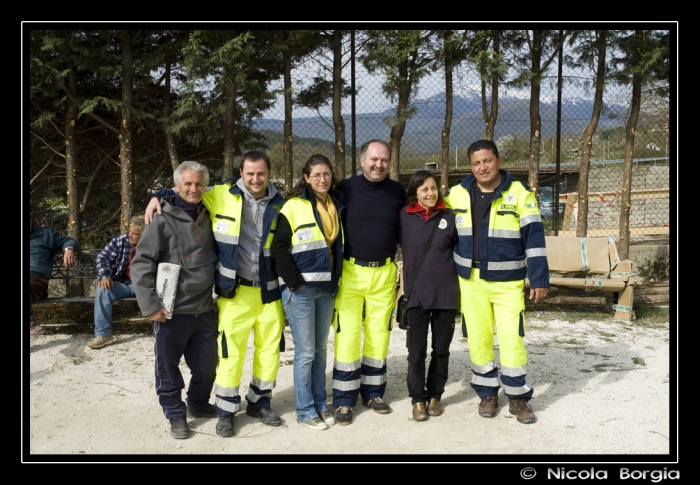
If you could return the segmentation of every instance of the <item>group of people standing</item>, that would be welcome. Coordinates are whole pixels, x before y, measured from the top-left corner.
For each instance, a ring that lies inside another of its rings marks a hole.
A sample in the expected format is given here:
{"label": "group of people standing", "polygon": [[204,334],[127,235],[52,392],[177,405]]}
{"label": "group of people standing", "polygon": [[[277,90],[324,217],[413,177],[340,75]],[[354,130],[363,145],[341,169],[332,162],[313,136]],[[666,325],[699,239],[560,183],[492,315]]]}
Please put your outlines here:
{"label": "group of people standing", "polygon": [[[416,421],[443,414],[440,402],[448,376],[449,350],[458,310],[462,315],[462,330],[468,341],[472,363],[471,385],[480,397],[479,415],[493,418],[498,408],[498,374],[493,349],[496,320],[498,324],[502,384],[512,412],[522,424],[536,421],[529,403],[533,391],[525,381],[527,356],[523,342],[524,278],[530,276],[530,297],[540,302],[549,287],[543,228],[534,192],[502,169],[495,143],[481,139],[468,149],[473,171],[443,199],[432,172],[416,171],[406,191],[401,184],[388,178],[391,149],[386,142],[374,139],[361,146],[361,174],[337,182],[329,158],[319,154],[311,156],[302,169],[302,177],[284,200],[270,181],[270,160],[264,152],[253,151],[243,154],[238,182],[210,186],[207,168],[196,162],[183,162],[174,173],[175,190],[160,190],[148,204],[137,250],[130,257],[130,279],[142,313],[152,321],[156,342],[156,391],[175,438],[189,437],[188,417],[217,417],[216,434],[225,437],[234,436],[234,416],[241,408],[240,383],[251,329],[254,341],[252,377],[246,395],[246,413],[273,427],[283,423],[271,407],[272,391],[275,387],[286,314],[294,342],[294,383],[297,421],[315,430],[352,423],[356,401],[380,414],[392,411],[383,399],[387,381],[387,358],[396,291],[397,267],[394,261],[398,245],[402,246],[404,281],[414,280],[408,301],[408,389]],[[156,285],[157,264],[165,262],[181,265],[173,312],[164,309]],[[325,373],[328,335],[333,328],[332,411],[327,402]],[[184,384],[178,365],[183,355],[192,373],[185,404],[180,397]],[[429,329],[432,336],[432,354],[426,377],[426,360]],[[212,389],[216,397],[213,405],[208,402]]]}

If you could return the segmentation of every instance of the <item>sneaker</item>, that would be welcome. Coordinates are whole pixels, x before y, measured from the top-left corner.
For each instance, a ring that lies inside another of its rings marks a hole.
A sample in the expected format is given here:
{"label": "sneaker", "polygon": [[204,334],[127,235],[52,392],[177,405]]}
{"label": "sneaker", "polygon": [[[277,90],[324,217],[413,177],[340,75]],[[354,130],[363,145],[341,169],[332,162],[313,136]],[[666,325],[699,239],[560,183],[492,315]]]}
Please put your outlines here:
{"label": "sneaker", "polygon": [[234,436],[234,414],[230,414],[225,416],[219,416],[218,421],[216,425],[216,435],[223,437],[230,437]]}
{"label": "sneaker", "polygon": [[490,418],[495,417],[496,415],[498,404],[498,397],[499,396],[495,395],[484,398],[482,398],[479,404],[478,411],[479,415],[483,417]]}
{"label": "sneaker", "polygon": [[375,397],[363,402],[364,405],[370,408],[374,411],[381,414],[390,413],[391,409],[388,404],[387,404],[379,397]]}
{"label": "sneaker", "polygon": [[262,408],[258,409],[254,408],[249,405],[246,409],[246,413],[247,415],[261,419],[263,423],[268,426],[279,426],[282,424],[279,416],[275,412],[268,408]]}
{"label": "sneaker", "polygon": [[320,417],[328,426],[332,426],[336,424],[336,420],[332,413],[327,410],[320,413],[319,412]]}
{"label": "sneaker", "polygon": [[190,406],[188,403],[187,408],[187,413],[188,417],[193,418],[212,418],[219,417],[213,405],[207,402],[204,406],[196,407]]}
{"label": "sneaker", "polygon": [[536,422],[537,419],[531,407],[528,402],[524,399],[513,399],[509,398],[509,409],[510,413],[516,417],[519,422],[523,424],[530,424]]}
{"label": "sneaker", "polygon": [[171,425],[170,434],[173,438],[178,439],[185,439],[189,438],[190,430],[186,418],[180,418],[176,419],[169,419]]}
{"label": "sneaker", "polygon": [[34,337],[42,334],[46,332],[45,328],[41,326],[33,320],[31,320],[30,323],[30,336]]}
{"label": "sneaker", "polygon": [[87,346],[93,349],[99,349],[107,345],[113,344],[115,340],[114,340],[113,336],[96,336],[93,340],[88,343]]}
{"label": "sneaker", "polygon": [[424,402],[420,402],[413,405],[412,414],[413,419],[417,421],[424,421],[428,419],[428,413]]}
{"label": "sneaker", "polygon": [[321,418],[317,417],[316,417],[309,420],[301,422],[300,424],[304,425],[312,429],[319,430],[325,430],[329,428],[328,424],[325,423]]}
{"label": "sneaker", "polygon": [[433,416],[438,416],[442,414],[443,413],[443,409],[438,399],[436,398],[430,398],[428,404],[427,411],[428,415]]}
{"label": "sneaker", "polygon": [[336,410],[335,414],[335,418],[336,422],[340,425],[347,425],[351,424],[353,419],[352,415],[353,411],[349,406],[339,406]]}

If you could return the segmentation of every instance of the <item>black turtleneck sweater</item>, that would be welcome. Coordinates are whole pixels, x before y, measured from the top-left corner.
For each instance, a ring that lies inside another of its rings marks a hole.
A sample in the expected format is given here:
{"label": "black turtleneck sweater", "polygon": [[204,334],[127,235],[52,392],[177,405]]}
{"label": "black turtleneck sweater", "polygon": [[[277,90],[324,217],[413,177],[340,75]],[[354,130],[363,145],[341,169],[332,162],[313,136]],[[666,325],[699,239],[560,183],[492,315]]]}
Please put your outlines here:
{"label": "black turtleneck sweater", "polygon": [[338,188],[343,193],[345,209],[343,213],[343,222],[345,231],[344,252],[344,258],[353,257],[362,261],[380,261],[395,256],[398,242],[399,215],[406,202],[406,192],[402,185],[396,181],[386,178],[380,182],[371,182],[363,174],[339,181]]}

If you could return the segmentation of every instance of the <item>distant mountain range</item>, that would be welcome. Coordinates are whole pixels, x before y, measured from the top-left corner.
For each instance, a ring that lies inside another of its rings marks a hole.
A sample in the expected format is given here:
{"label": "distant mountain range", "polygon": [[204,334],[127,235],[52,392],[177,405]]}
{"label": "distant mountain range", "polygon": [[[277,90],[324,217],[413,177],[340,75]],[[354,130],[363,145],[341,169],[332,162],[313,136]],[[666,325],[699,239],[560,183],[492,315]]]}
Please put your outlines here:
{"label": "distant mountain range", "polygon": [[[418,112],[408,120],[402,142],[402,150],[412,146],[416,150],[423,153],[432,153],[441,150],[441,135],[445,112],[445,97],[443,93],[428,98],[416,100],[412,103]],[[464,146],[484,137],[484,123],[481,110],[481,98],[478,92],[470,90],[453,95],[453,118],[450,136],[450,147]],[[495,129],[495,141],[506,135],[520,135],[529,136],[529,99],[521,96],[500,96],[498,117]],[[562,99],[561,127],[563,135],[579,135],[590,120],[594,101],[581,98]],[[375,138],[388,139],[390,128],[383,120],[396,115],[392,108],[382,112],[356,114],[357,145],[369,139]],[[325,122],[319,117],[293,118],[293,132],[295,137],[310,137],[333,141],[332,119],[328,117]],[[556,99],[541,99],[540,106],[543,138],[554,135],[556,131],[556,120],[557,104]],[[623,125],[626,107],[619,104],[606,106],[597,129],[606,129]],[[253,125],[260,130],[283,131],[283,120],[271,119],[259,119]],[[346,142],[351,143],[351,116],[344,114]]]}

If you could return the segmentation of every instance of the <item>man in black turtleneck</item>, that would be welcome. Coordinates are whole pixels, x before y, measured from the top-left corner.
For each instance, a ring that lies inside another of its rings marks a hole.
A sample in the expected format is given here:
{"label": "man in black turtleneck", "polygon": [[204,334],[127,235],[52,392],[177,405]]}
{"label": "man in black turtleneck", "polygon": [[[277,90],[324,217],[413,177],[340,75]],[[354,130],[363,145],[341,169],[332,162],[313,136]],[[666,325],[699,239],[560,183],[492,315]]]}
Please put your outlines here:
{"label": "man in black turtleneck", "polygon": [[[399,212],[406,204],[406,192],[401,184],[387,177],[391,153],[389,145],[382,140],[370,140],[361,147],[360,163],[363,173],[341,181],[338,186],[344,197],[343,225],[345,233],[343,270],[336,301],[337,314],[334,323],[335,332],[334,341],[335,355],[333,373],[333,405],[336,409],[336,423],[346,426],[352,422],[352,410],[361,394],[363,404],[379,414],[391,412],[389,405],[382,400],[386,386],[386,362],[396,290],[397,267],[394,263],[398,240]],[[364,345],[360,344],[364,327]]]}
{"label": "man in black turtleneck", "polygon": [[[165,416],[171,423],[171,436],[178,439],[190,437],[186,414],[196,417],[217,417],[216,411],[209,402],[214,382],[218,360],[217,345],[218,328],[214,301],[212,297],[216,259],[212,226],[209,213],[201,202],[208,180],[208,169],[203,165],[192,161],[181,163],[175,171],[174,178],[177,195],[161,198],[162,215],[156,216],[144,230],[131,266],[131,277],[141,311],[152,323],[155,336],[155,357],[156,391]],[[164,262],[180,265],[174,307],[171,314],[163,307],[156,285],[157,265]],[[183,379],[178,366],[183,355],[192,375],[187,392],[187,405],[182,401]]]}

